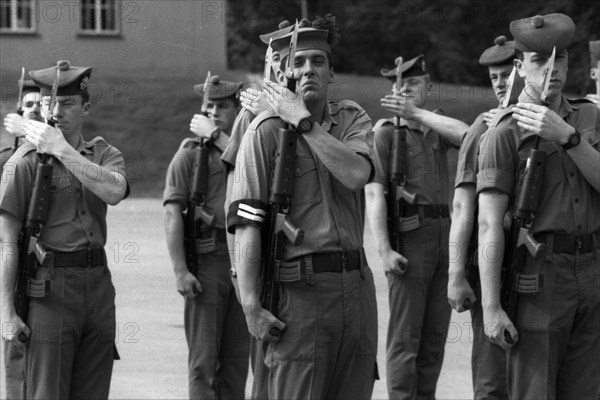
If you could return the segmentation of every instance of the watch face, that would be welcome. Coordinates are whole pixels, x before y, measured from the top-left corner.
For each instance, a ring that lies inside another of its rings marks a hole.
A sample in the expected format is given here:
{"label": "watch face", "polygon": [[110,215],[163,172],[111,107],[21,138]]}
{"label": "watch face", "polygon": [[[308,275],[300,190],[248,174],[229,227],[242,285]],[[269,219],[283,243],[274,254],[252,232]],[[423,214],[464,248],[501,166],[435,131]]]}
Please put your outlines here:
{"label": "watch face", "polygon": [[306,132],[310,130],[312,125],[310,120],[306,119],[305,119],[301,121],[300,126],[301,131]]}
{"label": "watch face", "polygon": [[581,139],[579,135],[572,135],[570,138],[570,143],[574,146],[579,144]]}

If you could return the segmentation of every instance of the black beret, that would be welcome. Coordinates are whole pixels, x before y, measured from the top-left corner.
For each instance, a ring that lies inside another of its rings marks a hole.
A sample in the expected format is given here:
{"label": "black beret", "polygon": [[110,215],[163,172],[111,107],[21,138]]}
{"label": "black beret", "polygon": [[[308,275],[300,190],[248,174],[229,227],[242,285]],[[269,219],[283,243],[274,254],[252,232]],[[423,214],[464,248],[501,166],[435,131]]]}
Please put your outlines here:
{"label": "black beret", "polygon": [[208,93],[208,98],[212,100],[216,100],[228,98],[237,95],[242,86],[242,82],[237,82],[221,81],[219,75],[212,75],[207,83],[194,85],[194,90],[198,95],[203,96],[205,91],[209,92]]}
{"label": "black beret", "polygon": [[40,92],[40,88],[35,84],[33,80],[25,80],[23,83],[23,89],[22,94],[24,95],[28,93],[38,93]]}
{"label": "black beret", "polygon": [[[427,74],[425,62],[424,55],[420,55],[410,60],[405,62],[400,65],[400,72],[402,73],[402,77],[422,76]],[[381,69],[380,73],[385,77],[391,80],[396,80],[396,71],[398,67],[391,69]]]}
{"label": "black beret", "polygon": [[567,49],[571,43],[575,30],[575,25],[572,19],[567,15],[559,13],[545,15],[522,19],[511,22],[510,29],[515,41],[515,47],[519,50],[526,52],[535,52],[550,55],[555,46],[557,52]]}
{"label": "black beret", "polygon": [[499,36],[494,41],[494,46],[487,48],[481,55],[479,61],[481,65],[489,66],[511,64],[513,59],[515,58],[515,41],[507,41],[506,36]]}
{"label": "black beret", "polygon": [[57,96],[74,95],[81,94],[86,91],[89,79],[92,71],[92,67],[80,67],[72,66],[69,61],[58,61],[56,66],[40,70],[30,71],[29,74],[35,83],[40,89],[42,96],[49,96],[55,79],[57,74],[57,70],[60,70],[59,84]]}

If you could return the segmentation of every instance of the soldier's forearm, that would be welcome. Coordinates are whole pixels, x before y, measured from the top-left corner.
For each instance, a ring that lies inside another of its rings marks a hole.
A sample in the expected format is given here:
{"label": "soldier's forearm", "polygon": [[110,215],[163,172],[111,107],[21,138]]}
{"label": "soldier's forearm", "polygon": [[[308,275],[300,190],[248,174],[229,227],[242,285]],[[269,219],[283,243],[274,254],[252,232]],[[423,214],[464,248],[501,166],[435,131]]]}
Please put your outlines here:
{"label": "soldier's forearm", "polygon": [[240,249],[240,256],[235,258],[235,267],[237,274],[241,303],[244,310],[253,309],[260,307],[257,284],[260,273],[260,262],[261,240],[259,230],[255,227],[246,225],[237,227],[235,235],[235,246]]}

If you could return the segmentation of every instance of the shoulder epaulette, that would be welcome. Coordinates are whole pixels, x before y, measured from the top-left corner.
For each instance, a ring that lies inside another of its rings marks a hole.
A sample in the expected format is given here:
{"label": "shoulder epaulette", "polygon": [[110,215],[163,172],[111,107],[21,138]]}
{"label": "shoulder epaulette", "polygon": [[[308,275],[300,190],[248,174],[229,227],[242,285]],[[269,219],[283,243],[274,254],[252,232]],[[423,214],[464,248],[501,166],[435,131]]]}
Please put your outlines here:
{"label": "shoulder epaulette", "polygon": [[26,140],[23,144],[18,147],[13,156],[22,157],[31,152],[36,150],[36,147],[31,143],[27,141]]}
{"label": "shoulder epaulette", "polygon": [[200,145],[200,140],[197,138],[185,138],[180,145],[179,150],[186,148],[194,148]]}
{"label": "shoulder epaulette", "polygon": [[352,100],[346,99],[341,99],[343,100],[335,101],[331,101],[328,103],[330,107],[331,113],[334,115],[338,113],[343,109],[352,109],[360,111],[364,111],[364,110],[359,104]]}
{"label": "shoulder epaulette", "polygon": [[254,118],[248,127],[247,130],[255,130],[265,121],[274,118],[279,118],[277,114],[273,111],[271,110],[267,110],[262,112]]}
{"label": "shoulder epaulette", "polygon": [[588,103],[593,104],[595,103],[591,100],[587,98],[578,98],[570,99],[572,98],[567,98],[567,101],[571,104],[583,104]]}
{"label": "shoulder epaulette", "polygon": [[489,124],[488,123],[489,128],[493,128],[497,126],[501,121],[512,115],[514,106],[515,105],[511,105],[506,108],[501,110],[497,113]]}
{"label": "shoulder epaulette", "polygon": [[392,119],[380,119],[374,124],[373,129],[374,130],[379,129],[386,125],[393,125],[394,123]]}
{"label": "shoulder epaulette", "polygon": [[104,138],[100,136],[97,136],[95,137],[89,141],[85,142],[85,146],[88,147],[92,147],[98,144],[108,146],[108,144]]}

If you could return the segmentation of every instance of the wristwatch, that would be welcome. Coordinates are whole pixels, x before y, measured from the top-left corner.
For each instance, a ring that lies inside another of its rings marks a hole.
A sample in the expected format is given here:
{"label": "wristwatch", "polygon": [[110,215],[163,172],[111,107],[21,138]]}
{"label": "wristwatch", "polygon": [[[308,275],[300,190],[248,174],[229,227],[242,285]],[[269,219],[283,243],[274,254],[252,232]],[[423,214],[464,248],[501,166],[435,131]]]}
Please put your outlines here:
{"label": "wristwatch", "polygon": [[561,145],[562,147],[565,151],[570,149],[578,145],[581,141],[581,133],[576,130],[573,134],[570,135],[566,143]]}
{"label": "wristwatch", "polygon": [[302,134],[307,132],[311,130],[313,126],[313,122],[310,118],[306,117],[300,120],[296,128],[296,132],[299,134]]}

